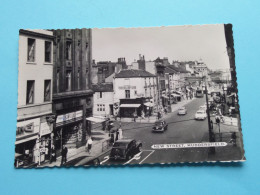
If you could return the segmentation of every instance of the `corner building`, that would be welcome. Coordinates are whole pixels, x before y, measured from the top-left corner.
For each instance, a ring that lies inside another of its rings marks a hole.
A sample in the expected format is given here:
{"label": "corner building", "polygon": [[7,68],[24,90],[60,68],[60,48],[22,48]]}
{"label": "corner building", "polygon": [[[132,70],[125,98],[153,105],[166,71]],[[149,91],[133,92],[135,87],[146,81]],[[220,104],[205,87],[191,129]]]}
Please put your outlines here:
{"label": "corner building", "polygon": [[91,134],[91,124],[85,117],[92,116],[93,92],[91,89],[91,74],[92,52],[92,42],[91,29],[80,29],[70,30],[64,29],[62,30],[54,30],[55,41],[54,42],[54,55],[53,88],[53,112],[56,116],[56,120],[54,126],[54,137],[56,150],[59,152],[63,144],[70,148],[79,147],[86,143],[86,136]]}

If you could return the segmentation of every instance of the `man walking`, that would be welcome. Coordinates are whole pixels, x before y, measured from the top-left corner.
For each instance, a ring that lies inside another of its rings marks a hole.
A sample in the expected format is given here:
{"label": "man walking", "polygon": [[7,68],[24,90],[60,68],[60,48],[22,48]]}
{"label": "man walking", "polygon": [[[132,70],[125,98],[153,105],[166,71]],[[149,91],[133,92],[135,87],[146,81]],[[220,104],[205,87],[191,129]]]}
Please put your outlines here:
{"label": "man walking", "polygon": [[67,156],[68,150],[66,146],[64,144],[62,148],[62,153],[61,166],[65,163],[67,162]]}
{"label": "man walking", "polygon": [[87,151],[90,155],[91,151],[92,145],[93,142],[91,137],[89,137],[86,144]]}

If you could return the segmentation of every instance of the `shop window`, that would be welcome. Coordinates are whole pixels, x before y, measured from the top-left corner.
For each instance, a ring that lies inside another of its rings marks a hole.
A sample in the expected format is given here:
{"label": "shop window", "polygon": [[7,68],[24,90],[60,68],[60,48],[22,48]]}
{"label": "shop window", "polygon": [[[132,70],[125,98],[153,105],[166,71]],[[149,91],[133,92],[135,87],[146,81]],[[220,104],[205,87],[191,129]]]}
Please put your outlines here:
{"label": "shop window", "polygon": [[71,91],[71,72],[72,71],[68,70],[66,72],[66,91]]}
{"label": "shop window", "polygon": [[59,93],[59,82],[60,78],[59,74],[59,70],[57,70],[56,75],[56,85],[57,93]]}
{"label": "shop window", "polygon": [[130,90],[125,90],[125,98],[130,98]]}
{"label": "shop window", "polygon": [[44,99],[45,103],[46,101],[50,101],[51,86],[51,80],[45,80],[44,83]]}
{"label": "shop window", "polygon": [[77,75],[77,87],[79,91],[80,88],[80,70],[78,70]]}
{"label": "shop window", "polygon": [[33,80],[28,80],[27,83],[26,99],[26,104],[33,104],[34,102],[34,89],[35,81]]}
{"label": "shop window", "polygon": [[66,54],[65,58],[66,56],[66,60],[71,60],[72,58],[71,59],[72,53],[72,42],[70,41],[66,41]]}
{"label": "shop window", "polygon": [[34,62],[35,60],[35,50],[36,40],[34,39],[28,38],[28,46],[27,61],[30,62]]}
{"label": "shop window", "polygon": [[49,41],[45,41],[45,62],[49,62],[50,64],[51,60],[52,47],[52,43]]}

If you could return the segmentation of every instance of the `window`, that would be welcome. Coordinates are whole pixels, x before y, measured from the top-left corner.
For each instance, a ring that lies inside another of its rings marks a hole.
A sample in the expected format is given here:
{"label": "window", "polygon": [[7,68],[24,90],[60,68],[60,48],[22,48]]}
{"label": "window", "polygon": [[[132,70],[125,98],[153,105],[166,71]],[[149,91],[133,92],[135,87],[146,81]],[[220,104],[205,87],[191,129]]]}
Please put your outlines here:
{"label": "window", "polygon": [[35,81],[33,80],[28,80],[27,83],[26,99],[26,104],[33,104],[34,102],[34,89]]}
{"label": "window", "polygon": [[59,82],[60,78],[59,74],[59,70],[57,70],[56,77],[56,81],[57,93],[59,93]]}
{"label": "window", "polygon": [[50,64],[51,60],[52,47],[52,43],[49,41],[45,41],[45,62],[49,62]]}
{"label": "window", "polygon": [[130,98],[130,90],[125,90],[125,98]]}
{"label": "window", "polygon": [[102,92],[100,92],[100,96],[98,97],[102,98]]}
{"label": "window", "polygon": [[66,72],[66,91],[71,91],[71,72],[72,71],[68,70]]}
{"label": "window", "polygon": [[28,49],[27,53],[28,51],[27,56],[27,61],[30,62],[34,62],[35,60],[35,41],[36,43],[35,39],[28,38]]}
{"label": "window", "polygon": [[103,111],[105,111],[105,105],[103,103]]}
{"label": "window", "polygon": [[65,55],[66,59],[67,60],[71,60],[72,48],[71,49],[72,44],[71,41],[66,41],[66,57]]}
{"label": "window", "polygon": [[99,104],[97,104],[97,111],[99,111]]}
{"label": "window", "polygon": [[77,77],[77,87],[79,91],[80,88],[80,70],[78,70]]}
{"label": "window", "polygon": [[45,80],[44,83],[44,99],[45,103],[46,101],[50,101],[51,86],[51,80]]}

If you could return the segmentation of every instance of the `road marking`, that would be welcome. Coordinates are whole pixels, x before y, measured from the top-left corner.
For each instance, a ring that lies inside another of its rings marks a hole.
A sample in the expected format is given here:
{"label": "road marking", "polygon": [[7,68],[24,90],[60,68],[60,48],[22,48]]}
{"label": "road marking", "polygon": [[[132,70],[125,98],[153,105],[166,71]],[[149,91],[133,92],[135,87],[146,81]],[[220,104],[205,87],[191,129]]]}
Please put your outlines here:
{"label": "road marking", "polygon": [[105,156],[104,159],[106,159],[99,163],[102,164],[109,160],[109,156]]}
{"label": "road marking", "polygon": [[129,164],[132,160],[139,160],[140,158],[140,154],[141,156],[142,151],[138,153],[135,155],[135,156],[125,163],[123,165]]}
{"label": "road marking", "polygon": [[140,164],[148,158],[154,151],[155,150],[148,150],[152,152],[144,158],[139,164]]}

